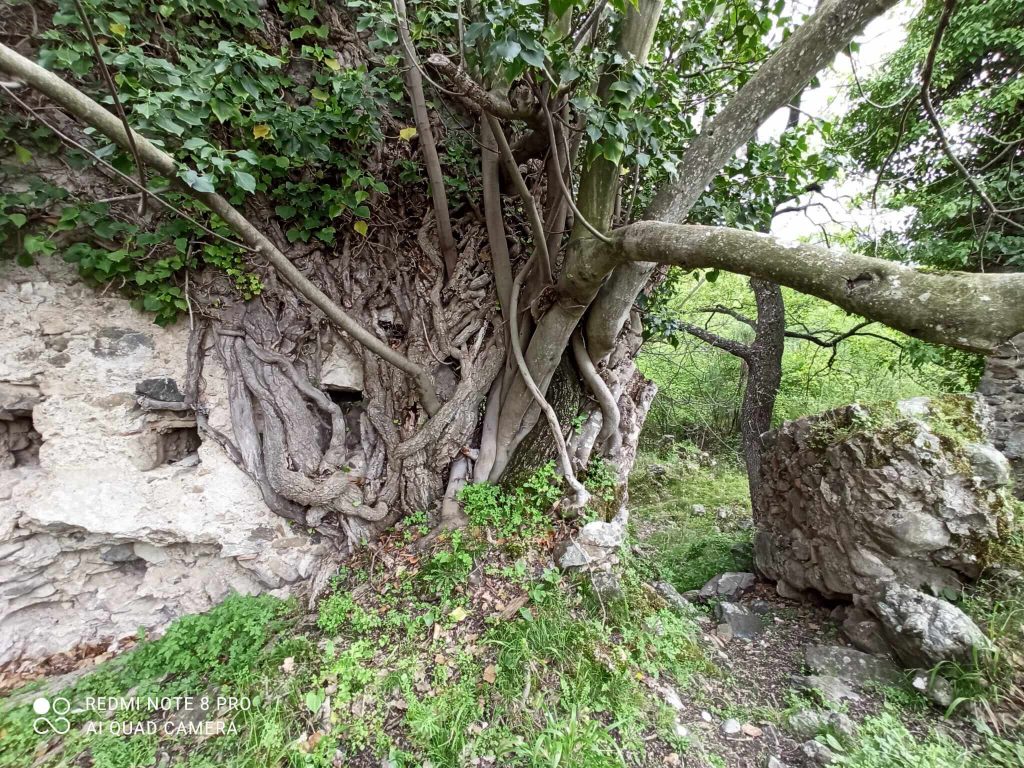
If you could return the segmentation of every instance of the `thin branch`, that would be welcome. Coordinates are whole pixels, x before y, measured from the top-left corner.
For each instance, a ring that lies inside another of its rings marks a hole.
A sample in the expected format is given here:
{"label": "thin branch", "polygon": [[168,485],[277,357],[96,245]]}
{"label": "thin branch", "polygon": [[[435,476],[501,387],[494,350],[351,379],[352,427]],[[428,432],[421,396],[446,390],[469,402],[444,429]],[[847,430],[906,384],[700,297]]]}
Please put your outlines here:
{"label": "thin branch", "polygon": [[96,202],[107,203],[132,198],[142,194],[149,194],[157,203],[196,226],[204,232],[234,247],[254,254],[254,249],[216,232],[163,198],[157,193],[142,186],[139,181],[116,168],[89,148],[69,136],[50,123],[36,110],[17,96],[4,84],[0,82],[0,87],[9,98],[69,146],[84,153],[126,183],[141,191],[135,194],[108,198]]}
{"label": "thin branch", "polygon": [[140,180],[140,187],[142,191],[139,208],[139,216],[145,213],[147,200],[145,168],[134,141],[129,123],[112,76],[103,59],[101,51],[86,10],[80,0],[74,0],[74,3],[93,51],[97,63],[112,99],[116,112],[122,123],[127,137],[130,151],[135,161]]}
{"label": "thin branch", "polygon": [[518,319],[518,295],[522,287],[523,280],[533,267],[538,255],[535,251],[513,281],[510,311],[510,335],[513,352],[521,377],[533,398],[544,413],[555,442],[563,474],[567,482],[576,494],[576,504],[583,507],[589,499],[589,494],[581,483],[576,478],[557,416],[554,410],[534,381],[524,356],[519,338]]}
{"label": "thin branch", "polygon": [[530,222],[536,251],[540,257],[540,265],[542,281],[548,285],[552,279],[552,269],[542,220],[535,201],[520,172],[502,128],[495,116],[488,114],[484,117],[488,122],[492,132],[498,145],[499,153],[522,201]]}
{"label": "thin branch", "polygon": [[1023,209],[1000,210],[993,202],[985,190],[956,155],[948,140],[931,100],[930,90],[935,61],[942,39],[955,9],[957,0],[946,0],[921,74],[921,101],[927,116],[936,131],[941,147],[948,158],[993,216],[1023,230],[1024,226],[1006,215]]}
{"label": "thin branch", "polygon": [[699,326],[679,321],[675,323],[677,328],[715,347],[744,360],[749,360],[751,353],[751,348],[747,345],[727,338],[709,331]]}
{"label": "thin branch", "polygon": [[[610,239],[591,224],[580,211],[576,205],[572,195],[561,172],[554,174],[566,202],[578,221],[599,240],[605,243],[611,243]],[[563,163],[559,150],[559,143],[556,136],[552,116],[546,101],[542,101],[542,105],[545,115],[551,147],[556,159],[556,164],[559,169],[563,167]]]}

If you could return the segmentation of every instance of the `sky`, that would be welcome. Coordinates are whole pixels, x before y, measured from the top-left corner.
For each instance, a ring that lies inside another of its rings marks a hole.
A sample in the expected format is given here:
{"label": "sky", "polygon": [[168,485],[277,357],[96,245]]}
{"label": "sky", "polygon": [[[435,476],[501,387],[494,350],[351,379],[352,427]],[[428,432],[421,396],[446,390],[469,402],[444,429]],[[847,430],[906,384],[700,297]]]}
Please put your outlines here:
{"label": "sky", "polygon": [[[805,211],[781,214],[773,222],[772,233],[788,240],[807,239],[818,243],[823,239],[821,227],[830,233],[852,228],[865,232],[880,231],[899,224],[907,219],[907,213],[870,209],[869,202],[854,210],[851,198],[865,191],[871,179],[848,179],[826,184],[823,195],[807,195],[789,205],[802,205],[813,201],[826,207],[813,207]],[[905,26],[920,8],[920,1],[901,2],[884,15],[871,22],[857,39],[861,47],[853,57],[858,77],[862,83],[871,76],[888,54],[898,48],[905,38]],[[821,77],[821,87],[805,92],[800,107],[811,115],[832,119],[840,117],[849,107],[848,97],[853,72],[849,57],[842,53]],[[777,135],[784,127],[788,110],[783,108],[770,118],[758,133],[762,139]],[[807,3],[794,3],[803,10],[809,10]]]}

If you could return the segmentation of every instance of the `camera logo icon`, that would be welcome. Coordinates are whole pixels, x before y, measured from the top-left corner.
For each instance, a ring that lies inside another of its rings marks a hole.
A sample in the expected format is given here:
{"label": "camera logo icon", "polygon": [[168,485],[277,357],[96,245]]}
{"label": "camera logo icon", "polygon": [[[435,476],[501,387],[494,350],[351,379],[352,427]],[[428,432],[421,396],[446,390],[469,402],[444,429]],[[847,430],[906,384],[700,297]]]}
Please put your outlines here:
{"label": "camera logo icon", "polygon": [[33,722],[33,729],[36,734],[43,735],[50,733],[61,735],[67,734],[71,727],[70,721],[66,716],[71,708],[71,702],[65,697],[55,697],[51,700],[43,697],[35,699],[32,706],[33,710],[38,716]]}

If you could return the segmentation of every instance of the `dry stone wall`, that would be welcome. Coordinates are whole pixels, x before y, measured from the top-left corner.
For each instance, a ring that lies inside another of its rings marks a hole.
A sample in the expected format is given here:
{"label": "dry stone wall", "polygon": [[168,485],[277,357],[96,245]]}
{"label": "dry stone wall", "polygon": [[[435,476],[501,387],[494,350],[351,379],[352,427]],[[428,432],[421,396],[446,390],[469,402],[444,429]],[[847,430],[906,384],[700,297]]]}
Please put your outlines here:
{"label": "dry stone wall", "polygon": [[1024,500],[1024,333],[1015,337],[995,351],[987,360],[985,370],[979,386],[979,393],[986,399],[991,415],[989,434],[993,443],[1009,460],[1013,468],[1015,494]]}
{"label": "dry stone wall", "polygon": [[[205,610],[232,592],[286,594],[299,588],[330,556],[325,546],[267,510],[256,487],[213,440],[201,440],[189,410],[143,410],[138,403],[140,391],[176,401],[177,382],[184,382],[187,323],[160,329],[125,300],[88,289],[63,264],[27,269],[4,263],[0,270],[0,662],[64,650],[82,642],[107,641],[145,628],[158,628],[179,615]],[[209,424],[227,435],[231,434],[225,385],[216,356],[209,352],[204,372]]]}

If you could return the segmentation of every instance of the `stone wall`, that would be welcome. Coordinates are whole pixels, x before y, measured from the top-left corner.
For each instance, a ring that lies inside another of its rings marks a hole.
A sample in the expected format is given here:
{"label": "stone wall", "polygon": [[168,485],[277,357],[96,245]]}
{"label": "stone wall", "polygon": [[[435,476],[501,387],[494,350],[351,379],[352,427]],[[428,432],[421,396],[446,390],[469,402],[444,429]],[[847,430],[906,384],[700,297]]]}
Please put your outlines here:
{"label": "stone wall", "polygon": [[985,544],[996,536],[1000,515],[1008,514],[1006,488],[1011,479],[1008,461],[985,438],[986,407],[980,397],[949,396],[868,407],[853,404],[828,413],[793,421],[762,437],[766,446],[761,478],[764,491],[755,508],[755,563],[760,572],[777,583],[780,594],[790,595],[811,590],[829,598],[844,599],[873,593],[880,584],[893,581],[941,595],[944,589],[958,590],[961,579],[977,577]]}
{"label": "stone wall", "polygon": [[1024,499],[1024,334],[1020,334],[1002,346],[988,358],[983,376],[979,385],[979,391],[989,406],[992,417],[989,426],[989,436],[995,446],[1010,460],[1013,470],[1015,493],[1018,498]]}
{"label": "stone wall", "polygon": [[[214,441],[201,441],[190,411],[146,411],[138,407],[136,389],[142,381],[172,389],[184,379],[188,321],[162,330],[122,299],[87,288],[62,264],[24,270],[5,262],[0,267],[0,662],[65,650],[81,642],[102,642],[133,633],[140,627],[158,628],[181,614],[205,610],[232,592],[285,594],[299,587],[328,557],[327,548],[268,511],[255,486]],[[209,352],[204,372],[210,425],[230,436],[225,384],[216,358]]]}

